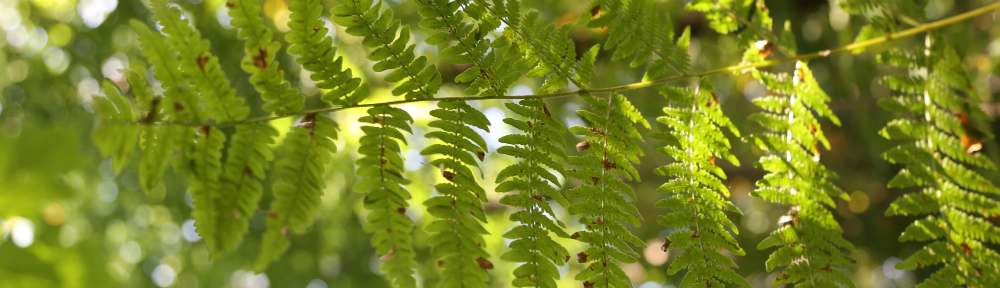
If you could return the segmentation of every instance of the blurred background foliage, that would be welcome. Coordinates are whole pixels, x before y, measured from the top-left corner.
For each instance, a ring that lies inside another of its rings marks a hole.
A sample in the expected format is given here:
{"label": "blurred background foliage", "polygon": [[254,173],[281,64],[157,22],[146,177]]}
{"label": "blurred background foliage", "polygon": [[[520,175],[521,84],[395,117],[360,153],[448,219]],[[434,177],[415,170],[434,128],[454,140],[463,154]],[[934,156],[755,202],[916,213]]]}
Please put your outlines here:
{"label": "blurred background foliage", "polygon": [[[251,222],[250,234],[239,250],[212,261],[190,218],[191,202],[183,179],[169,172],[160,185],[148,192],[139,188],[135,160],[120,171],[112,171],[110,160],[102,159],[89,138],[93,123],[92,97],[100,95],[99,80],[107,77],[128,91],[120,70],[149,71],[127,19],[149,19],[148,3],[143,0],[0,0],[0,185],[0,287],[388,287],[388,283],[377,274],[379,262],[362,227],[361,193],[351,192],[361,109],[338,112],[335,116],[344,131],[338,144],[342,148],[331,163],[321,209],[310,233],[294,237],[291,251],[262,275],[249,272],[264,226],[261,211]],[[899,244],[896,239],[910,219],[882,215],[890,202],[904,191],[885,189],[885,184],[899,168],[882,160],[880,154],[893,145],[876,134],[892,117],[876,106],[877,99],[888,96],[889,89],[877,83],[879,76],[899,72],[876,64],[872,53],[889,46],[913,47],[922,44],[922,36],[897,40],[858,55],[838,54],[810,62],[817,80],[833,99],[831,106],[844,125],[823,125],[833,147],[820,161],[841,175],[836,184],[851,194],[851,202],[840,200],[835,211],[848,239],[860,248],[850,255],[858,262],[849,269],[859,287],[911,287],[929,271],[901,271],[893,268],[900,255],[908,255],[920,247],[913,243]],[[773,229],[786,209],[747,196],[763,172],[752,165],[762,153],[732,138],[741,168],[724,163],[732,198],[745,215],[731,215],[742,227],[737,240],[747,248],[747,256],[734,258],[742,274],[756,287],[769,287],[772,276],[763,268],[768,252],[751,248]],[[767,0],[775,24],[791,21],[800,53],[812,52],[849,44],[867,21],[862,17],[850,17],[836,6],[836,0]],[[654,219],[664,212],[652,205],[661,197],[654,190],[667,179],[651,172],[670,160],[661,154],[647,153],[637,167],[644,182],[633,184],[639,197],[635,202],[645,221],[632,232],[649,243],[640,262],[624,266],[637,288],[674,287],[682,275],[668,277],[665,272],[672,255],[659,251],[665,231]],[[996,116],[1000,110],[1000,12],[996,11],[940,30],[949,34],[974,80],[986,112]],[[177,0],[191,22],[213,43],[212,49],[240,95],[256,108],[262,103],[238,65],[243,47],[230,24],[224,0]],[[734,36],[721,36],[709,29],[703,15],[684,10],[684,0],[658,1],[661,12],[669,15],[678,30],[691,26],[694,72],[737,64],[741,54]],[[417,152],[428,144],[423,136],[432,102],[401,106],[417,118],[414,135],[404,153],[414,204],[429,198],[433,184],[442,180]],[[748,100],[764,95],[764,87],[747,75],[711,76],[727,114],[745,134],[761,130],[743,119],[757,109]],[[349,65],[374,87],[371,101],[390,100],[389,86],[371,68],[357,39],[337,28],[330,31]],[[523,5],[541,11],[541,17],[557,24],[572,23],[589,7],[585,0],[530,0]],[[486,207],[489,217],[488,251],[497,258],[508,246],[499,236],[515,225],[506,218],[513,209],[497,204],[501,194],[491,193]],[[610,62],[611,52],[599,54],[595,88],[641,81],[643,69]],[[500,120],[508,116],[500,101],[474,102],[492,121],[491,133],[481,131],[493,151],[499,147],[498,138],[514,131]],[[938,19],[985,5],[987,0],[928,0],[927,18]],[[428,33],[415,29],[413,38],[418,54],[428,56],[442,71],[445,84],[466,68],[436,58],[439,48],[422,43]],[[439,280],[426,243],[427,233],[418,228],[414,234],[421,280],[429,288]],[[651,123],[666,101],[650,88],[625,93]],[[576,96],[548,100],[549,108],[569,126],[583,125],[574,112],[586,104]],[[282,70],[304,93],[315,96],[319,91],[293,59],[281,53]],[[265,0],[263,10],[276,32],[288,32],[287,0]],[[579,52],[603,41],[608,31],[575,27],[571,34]],[[484,166],[484,188],[491,190],[497,172],[513,160],[490,153]],[[420,18],[408,0],[384,0],[404,23],[414,26]],[[491,273],[491,287],[508,287],[514,265],[497,260]],[[583,266],[573,263],[560,268],[562,287],[580,287],[572,278]],[[524,78],[508,95],[533,94],[540,82]],[[992,138],[984,145],[985,156],[1000,164],[1000,145]],[[431,222],[419,205],[407,212],[419,226]],[[463,87],[446,84],[439,96],[462,96]],[[271,124],[287,131],[293,119],[285,118]],[[570,252],[583,249],[577,241],[564,240]],[[307,108],[322,107],[318,97],[309,97]],[[555,215],[567,223],[578,223],[561,210]],[[996,134],[1000,134],[1000,125],[979,122]],[[645,151],[652,151],[662,143],[646,143]],[[770,68],[788,71],[791,64]],[[266,191],[261,207],[271,201]],[[999,184],[1000,175],[986,175]],[[576,224],[566,231],[583,229]]]}

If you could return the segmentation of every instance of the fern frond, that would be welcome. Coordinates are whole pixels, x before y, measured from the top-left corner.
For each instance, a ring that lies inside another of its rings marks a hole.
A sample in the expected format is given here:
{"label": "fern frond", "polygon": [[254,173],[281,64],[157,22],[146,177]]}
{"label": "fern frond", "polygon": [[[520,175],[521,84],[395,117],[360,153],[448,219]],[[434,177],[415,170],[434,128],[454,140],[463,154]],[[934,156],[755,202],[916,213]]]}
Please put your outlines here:
{"label": "fern frond", "polygon": [[[222,171],[221,158],[226,136],[223,132],[208,126],[203,126],[197,129],[185,126],[164,126],[156,136],[156,141],[151,141],[154,131],[148,130],[145,138],[150,146],[146,150],[151,153],[145,158],[169,155],[173,146],[179,150],[181,155],[174,163],[174,168],[188,176],[190,184],[189,192],[194,200],[192,215],[196,222],[197,232],[202,235],[217,235],[218,200],[223,197],[219,189],[219,175]],[[194,89],[187,89],[186,85],[191,81],[180,69],[181,65],[173,53],[164,42],[164,37],[154,33],[142,22],[133,19],[131,24],[143,46],[143,52],[153,67],[154,75],[165,89],[164,94],[166,114],[180,121],[195,123],[204,122],[207,118],[206,113],[200,106]],[[149,174],[162,174],[165,159],[146,160],[140,171],[140,178],[147,179],[159,177]],[[218,238],[206,236],[205,240],[209,247],[218,247]],[[156,184],[154,180],[146,180],[148,189]],[[147,122],[151,121],[148,114]],[[172,140],[177,142],[168,144]]]}
{"label": "fern frond", "polygon": [[182,11],[176,7],[169,6],[166,0],[155,0],[151,2],[154,19],[163,27],[161,31],[167,35],[167,42],[171,51],[177,51],[181,69],[186,77],[201,95],[207,105],[210,117],[220,123],[234,122],[245,119],[251,111],[244,103],[244,99],[236,97],[236,91],[232,89],[226,76],[222,71],[217,58],[209,52],[210,42],[201,38],[200,32],[182,18]]}
{"label": "fern frond", "polygon": [[263,187],[260,181],[266,178],[266,169],[274,156],[270,146],[275,143],[275,139],[278,135],[278,131],[266,123],[250,123],[237,125],[226,153],[227,157],[221,179],[219,198],[217,202],[217,209],[215,234],[201,235],[206,239],[215,239],[216,246],[210,246],[209,250],[214,257],[233,249],[239,245],[248,229],[250,220],[254,215],[263,192]]}
{"label": "fern frond", "polygon": [[519,163],[505,167],[498,175],[496,192],[518,192],[503,197],[499,203],[520,208],[510,216],[510,221],[517,221],[522,223],[504,234],[504,238],[513,240],[508,247],[512,249],[502,255],[500,260],[523,263],[514,272],[513,287],[557,287],[555,280],[559,279],[560,275],[556,266],[563,266],[570,257],[568,250],[552,239],[550,232],[559,237],[568,238],[568,234],[564,231],[565,225],[553,217],[552,201],[563,207],[570,207],[566,198],[557,188],[562,186],[552,171],[564,176],[566,171],[561,162],[568,158],[563,150],[565,145],[562,136],[567,129],[556,119],[552,118],[545,103],[540,99],[528,99],[515,103],[506,103],[507,108],[525,120],[508,118],[503,121],[523,133],[504,136],[499,141],[507,145],[497,149],[498,153],[522,159]]}
{"label": "fern frond", "polygon": [[403,82],[391,91],[396,96],[405,95],[405,99],[421,99],[434,97],[441,85],[441,77],[435,65],[427,65],[428,59],[424,56],[416,57],[414,51],[415,45],[409,44],[410,34],[409,26],[400,27],[400,21],[393,18],[393,10],[388,9],[381,13],[382,2],[372,5],[374,0],[338,0],[341,4],[332,9],[333,21],[339,25],[346,27],[346,32],[352,36],[364,37],[362,43],[365,47],[374,48],[374,51],[368,54],[367,59],[377,62],[372,68],[377,72],[393,69],[384,78],[386,82],[392,83]]}
{"label": "fern frond", "polygon": [[153,189],[159,182],[167,166],[169,158],[174,151],[174,143],[178,142],[172,136],[176,128],[163,125],[153,125],[152,122],[162,120],[166,110],[162,105],[163,97],[153,95],[147,88],[147,83],[144,76],[133,71],[126,71],[126,78],[133,94],[139,103],[139,111],[147,111],[139,121],[146,123],[142,128],[142,134],[140,138],[140,146],[142,150],[142,156],[139,160],[139,185],[146,191]]}
{"label": "fern frond", "polygon": [[[788,214],[780,220],[781,226],[758,245],[758,249],[778,247],[771,255],[766,263],[768,272],[779,266],[787,266],[777,278],[775,284],[807,285],[817,287],[855,286],[850,277],[842,270],[841,266],[854,262],[842,251],[857,249],[842,237],[843,230],[833,217],[828,207],[835,207],[834,197],[848,199],[848,195],[827,180],[837,176],[820,163],[820,143],[829,150],[829,143],[824,136],[818,117],[829,118],[836,126],[840,123],[827,106],[830,99],[819,87],[806,63],[797,62],[794,75],[768,73],[756,70],[752,71],[753,76],[776,95],[755,99],[754,103],[765,110],[749,117],[769,131],[748,137],[752,143],[770,154],[761,158],[756,166],[768,171],[751,195],[767,201],[792,206]],[[762,52],[756,49],[748,49],[746,58]]]}
{"label": "fern frond", "polygon": [[746,254],[727,229],[739,234],[736,224],[726,216],[724,212],[743,213],[728,200],[729,192],[721,180],[726,177],[722,169],[715,164],[716,158],[723,158],[738,166],[739,162],[730,152],[731,145],[723,132],[723,127],[739,138],[739,132],[722,112],[720,104],[709,82],[704,78],[696,89],[664,87],[659,90],[674,106],[664,108],[665,116],[658,117],[658,121],[669,126],[669,133],[654,132],[649,138],[662,139],[669,144],[658,151],[671,157],[677,162],[657,169],[656,173],[673,177],[670,181],[661,186],[656,192],[669,193],[667,198],[659,201],[657,207],[670,209],[669,213],[658,217],[658,222],[672,231],[666,238],[663,250],[674,249],[682,252],[667,270],[670,275],[684,269],[689,270],[682,281],[680,287],[713,287],[726,282],[747,287],[752,286],[730,268],[737,266],[730,258],[720,253],[721,248],[741,256]]}
{"label": "fern frond", "polygon": [[251,74],[250,81],[266,103],[262,107],[263,111],[272,112],[281,115],[297,112],[303,108],[306,98],[286,80],[279,69],[279,64],[276,58],[281,46],[279,42],[273,40],[273,32],[265,24],[264,19],[261,15],[261,6],[257,0],[228,0],[229,16],[232,17],[231,25],[239,29],[238,37],[245,39],[245,49],[246,55],[241,62],[242,69]]}
{"label": "fern frond", "polygon": [[574,278],[585,281],[585,286],[591,284],[600,287],[631,287],[631,282],[617,262],[633,263],[637,261],[638,255],[628,244],[645,248],[644,242],[625,229],[624,223],[639,227],[641,218],[635,206],[629,201],[637,198],[633,189],[618,176],[630,181],[639,181],[639,174],[631,163],[639,163],[638,159],[643,153],[637,143],[642,137],[633,125],[641,124],[648,129],[649,124],[622,94],[612,94],[605,99],[584,93],[580,96],[591,105],[590,110],[582,110],[577,112],[591,127],[572,127],[569,131],[587,138],[577,146],[586,148],[584,155],[570,158],[570,163],[576,165],[575,169],[568,171],[571,176],[583,181],[582,185],[567,191],[567,198],[582,200],[569,208],[570,215],[582,215],[581,224],[586,225],[586,231],[577,232],[573,237],[589,245],[589,249],[577,255],[580,262],[589,262],[588,268]]}
{"label": "fern frond", "polygon": [[364,199],[364,208],[371,211],[366,218],[365,231],[373,234],[371,241],[382,261],[381,271],[392,281],[395,287],[416,287],[416,281],[413,275],[416,264],[413,259],[415,254],[412,244],[411,234],[414,224],[406,214],[411,196],[403,186],[411,183],[401,175],[405,172],[400,142],[407,143],[403,132],[412,133],[409,123],[413,121],[409,114],[403,110],[387,106],[377,106],[368,110],[368,116],[361,118],[359,122],[371,124],[362,128],[364,135],[360,137],[358,153],[363,156],[355,162],[358,167],[356,175],[362,178],[354,186],[354,191],[367,193]]}
{"label": "fern frond", "polygon": [[599,17],[590,21],[587,25],[592,28],[607,27],[609,36],[604,45],[604,50],[609,50],[614,47],[618,47],[611,61],[616,61],[631,58],[630,66],[636,67],[647,63],[646,78],[651,79],[662,78],[671,73],[683,74],[688,72],[690,68],[690,61],[685,41],[689,36],[690,30],[686,28],[684,36],[675,44],[673,34],[673,26],[669,18],[661,19],[655,2],[644,0],[637,0],[629,1],[627,5],[620,0],[595,0],[590,6],[590,10],[583,15],[583,19],[591,18],[602,12]]}
{"label": "fern frond", "polygon": [[324,179],[325,165],[330,162],[331,155],[337,151],[334,141],[337,137],[337,124],[330,118],[321,114],[309,114],[301,119],[297,125],[287,134],[282,147],[284,157],[275,164],[275,173],[278,178],[273,186],[274,198],[265,217],[267,229],[263,236],[261,251],[255,264],[255,270],[260,273],[280,257],[289,247],[292,233],[299,234],[305,233],[312,224],[315,212],[319,205],[325,183]]}
{"label": "fern frond", "polygon": [[229,235],[222,235],[218,221],[222,212],[219,203],[225,196],[220,193],[220,175],[222,171],[222,149],[225,143],[226,137],[224,132],[218,129],[214,129],[210,126],[203,126],[198,129],[198,133],[193,135],[184,135],[184,137],[195,136],[186,139],[193,139],[194,145],[180,145],[182,155],[181,162],[182,169],[189,178],[189,192],[193,201],[192,217],[195,221],[196,230],[199,235],[205,235],[203,239],[208,247],[219,247],[222,239]]}
{"label": "fern frond", "polygon": [[[704,13],[709,22],[709,27],[722,34],[738,34],[740,39],[738,47],[743,50],[760,40],[768,40],[772,42],[777,42],[772,31],[773,21],[763,0],[694,0],[687,4],[686,9]],[[782,45],[779,49],[788,49],[792,46]]]}
{"label": "fern frond", "polygon": [[1000,212],[1000,204],[995,199],[1000,190],[972,167],[995,173],[996,167],[988,158],[978,154],[984,139],[992,137],[975,127],[975,119],[989,118],[979,108],[968,76],[959,57],[951,48],[928,36],[929,47],[921,53],[910,53],[894,50],[885,51],[879,58],[880,62],[911,70],[912,77],[889,76],[882,81],[898,94],[894,97],[883,99],[878,103],[891,112],[903,116],[887,125],[882,131],[883,137],[907,141],[883,154],[885,160],[906,165],[889,183],[890,188],[923,187],[921,191],[907,194],[895,200],[886,211],[886,215],[929,215],[912,223],[898,239],[902,242],[931,242],[896,266],[899,269],[913,269],[940,264],[945,265],[916,287],[990,287],[1000,276],[1000,257],[989,245],[1000,244],[1000,228],[982,218],[995,218]]}
{"label": "fern frond", "polygon": [[110,80],[106,79],[100,83],[107,97],[93,97],[93,107],[100,120],[96,123],[96,127],[92,134],[92,139],[101,152],[102,156],[111,157],[113,170],[118,171],[130,157],[133,151],[141,128],[136,122],[138,115],[134,101],[125,97],[124,93]]}
{"label": "fern frond", "polygon": [[433,234],[428,241],[433,248],[433,255],[439,259],[438,265],[442,267],[443,287],[485,287],[489,277],[484,269],[492,269],[492,264],[488,264],[490,255],[486,251],[483,235],[488,233],[483,225],[487,220],[482,204],[487,201],[486,192],[477,182],[472,168],[480,169],[478,161],[483,161],[488,148],[485,140],[470,127],[475,127],[489,132],[489,122],[483,114],[463,101],[442,101],[437,104],[439,108],[429,113],[437,119],[427,125],[438,130],[427,133],[425,137],[441,140],[441,144],[432,144],[421,151],[421,155],[432,158],[430,165],[441,168],[441,175],[446,181],[434,186],[440,196],[433,197],[424,202],[428,212],[438,218],[425,229]]}
{"label": "fern frond", "polygon": [[480,19],[495,17],[506,25],[501,38],[495,42],[505,45],[509,42],[517,51],[523,55],[522,63],[528,63],[532,69],[526,75],[530,78],[543,78],[544,82],[539,89],[539,94],[545,94],[552,93],[566,86],[571,82],[579,88],[589,88],[590,82],[580,78],[579,67],[582,63],[576,61],[575,45],[569,37],[571,25],[565,24],[557,28],[554,24],[544,25],[538,21],[539,15],[537,11],[532,11],[524,15],[520,14],[520,0],[501,0],[493,1],[492,6],[484,0],[473,0],[476,4],[489,14]]}
{"label": "fern frond", "polygon": [[[927,0],[905,1],[877,0],[845,0],[838,3],[840,7],[847,13],[852,15],[865,16],[868,20],[869,24],[863,27],[856,38],[854,42],[860,42],[884,36],[890,33],[896,33],[901,29],[902,19],[911,20],[910,24],[917,25],[911,21],[923,22],[927,20],[926,15],[925,8],[927,4]],[[865,49],[857,49],[853,52],[859,53]]]}
{"label": "fern frond", "polygon": [[152,66],[153,76],[160,81],[161,85],[165,90],[163,93],[164,103],[161,104],[166,114],[181,121],[188,121],[192,123],[201,123],[206,121],[206,113],[199,103],[193,89],[187,89],[188,79],[179,69],[180,65],[174,52],[170,50],[165,38],[158,33],[154,33],[144,22],[132,18],[130,24],[137,35],[142,47],[141,51]]}
{"label": "fern frond", "polygon": [[[504,95],[512,84],[520,78],[521,74],[518,68],[526,65],[514,49],[504,49],[510,44],[503,38],[491,42],[486,36],[496,27],[490,24],[481,24],[477,26],[463,21],[465,13],[458,9],[466,7],[468,1],[428,0],[419,0],[414,2],[419,8],[419,12],[424,18],[419,25],[424,28],[437,31],[425,40],[426,44],[437,45],[455,41],[457,45],[444,48],[439,55],[456,64],[472,64],[469,68],[456,76],[455,82],[472,82],[465,92],[471,95],[492,96]],[[462,10],[468,11],[468,7]]]}
{"label": "fern frond", "polygon": [[306,70],[314,73],[309,77],[317,83],[317,88],[331,89],[323,94],[322,99],[336,105],[345,106],[356,105],[367,97],[370,89],[367,83],[363,83],[359,77],[353,77],[350,69],[343,70],[343,58],[336,54],[337,48],[333,46],[333,38],[327,35],[328,30],[320,18],[323,11],[323,4],[318,0],[295,0],[289,3],[290,16],[291,20],[288,24],[291,32],[284,37],[291,44],[287,53],[300,56],[295,60]]}

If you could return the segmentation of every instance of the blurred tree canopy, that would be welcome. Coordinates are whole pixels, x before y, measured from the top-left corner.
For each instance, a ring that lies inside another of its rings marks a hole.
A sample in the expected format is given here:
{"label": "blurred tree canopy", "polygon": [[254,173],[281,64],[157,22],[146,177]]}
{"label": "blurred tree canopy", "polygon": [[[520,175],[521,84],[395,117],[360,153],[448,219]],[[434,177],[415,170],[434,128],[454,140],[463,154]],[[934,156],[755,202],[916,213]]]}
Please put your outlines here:
{"label": "blurred tree canopy", "polygon": [[[251,232],[237,251],[212,260],[191,219],[192,201],[182,177],[169,170],[162,183],[149,191],[140,189],[135,160],[116,173],[90,140],[95,115],[92,98],[102,93],[99,82],[106,78],[129,90],[121,70],[149,71],[128,19],[150,20],[149,5],[146,0],[0,0],[0,219],[0,287],[389,287],[379,273],[380,262],[363,229],[362,194],[352,191],[362,109],[346,110],[332,115],[341,125],[340,150],[327,165],[326,186],[315,224],[308,234],[295,236],[291,249],[264,273],[254,275],[252,266],[265,224],[260,210],[251,221]],[[894,144],[878,136],[878,130],[893,118],[875,104],[890,94],[889,88],[878,83],[880,76],[898,72],[876,63],[874,53],[889,47],[922,45],[924,39],[915,37],[891,41],[859,54],[841,53],[809,62],[816,79],[833,101],[829,105],[843,124],[822,126],[832,146],[821,162],[841,176],[833,183],[850,194],[851,201],[840,201],[834,214],[845,231],[845,238],[860,248],[849,256],[858,262],[848,269],[859,287],[911,287],[930,272],[895,270],[900,255],[909,255],[921,247],[914,243],[901,244],[895,239],[915,217],[884,217],[888,204],[906,190],[884,188],[900,166],[882,160],[881,154]],[[779,226],[778,220],[787,209],[748,196],[765,172],[751,165],[764,153],[739,139],[731,139],[735,156],[745,165],[720,164],[729,178],[725,182],[743,215],[729,215],[742,229],[736,240],[748,248],[746,257],[736,257],[737,271],[755,287],[769,287],[774,277],[763,265],[769,252],[751,248]],[[647,153],[636,168],[644,182],[634,184],[636,205],[645,220],[631,232],[648,244],[639,262],[622,267],[637,287],[650,288],[677,286],[682,274],[667,276],[666,267],[675,255],[659,251],[666,232],[652,216],[664,213],[653,205],[661,196],[654,190],[668,179],[652,172],[672,160],[661,154]],[[835,0],[767,0],[774,23],[791,22],[800,54],[849,45],[868,21],[841,11]],[[963,42],[952,43],[974,83],[983,110],[995,117],[1000,113],[1000,10],[938,30]],[[174,2],[212,44],[212,49],[237,92],[253,109],[250,115],[262,115],[261,100],[238,65],[244,53],[223,0],[179,0]],[[710,29],[704,14],[685,10],[685,0],[656,1],[656,7],[671,16],[676,35],[690,26],[692,71],[704,71],[739,64],[742,54],[735,36],[721,35]],[[419,152],[434,103],[416,103],[399,106],[415,116],[414,136],[403,153],[414,204],[429,198],[440,175]],[[762,130],[743,119],[760,110],[749,101],[764,94],[764,86],[748,75],[722,74],[706,78],[715,86],[722,108],[740,130],[750,133]],[[372,101],[389,101],[392,87],[373,71],[358,38],[331,24],[327,26],[347,66],[372,85]],[[493,193],[497,172],[515,162],[494,152],[485,154],[483,185],[488,194],[486,227],[496,237],[515,226],[507,217],[515,209],[498,204],[501,194]],[[525,9],[537,9],[543,22],[574,23],[588,8],[589,1],[569,0],[524,1]],[[611,60],[612,53],[598,53],[593,88],[643,81],[642,71]],[[500,146],[499,137],[516,132],[501,120],[513,115],[502,107],[507,100],[469,102],[494,124],[484,136],[492,152]],[[307,96],[306,108],[320,108],[317,85],[287,53],[278,53],[285,76]],[[928,0],[925,16],[933,21],[989,4],[987,0]],[[437,64],[445,84],[466,68],[438,58],[439,47],[422,43],[428,35],[415,28],[416,53]],[[431,285],[440,279],[427,245],[428,232],[413,229],[420,280]],[[667,101],[650,88],[628,92],[629,99],[652,124]],[[549,99],[550,112],[568,126],[583,125],[575,111],[588,104],[578,96]],[[289,32],[287,0],[266,0],[262,8],[276,34]],[[607,30],[574,26],[571,33],[578,55],[607,38]],[[421,19],[412,0],[385,0],[404,24],[415,25]],[[490,287],[508,287],[515,264],[493,261]],[[579,287],[572,277],[585,266],[572,262],[560,268],[560,287]],[[507,95],[535,94],[541,82],[524,77]],[[993,139],[984,142],[983,155],[1000,164],[1000,143]],[[500,237],[486,238],[488,252],[497,257],[509,248]],[[419,205],[407,214],[420,228],[433,220]],[[463,96],[463,87],[447,83],[440,89],[449,96]],[[564,210],[556,209],[557,217],[581,230]],[[582,250],[581,242],[558,240],[571,251]],[[980,123],[994,134],[1000,134],[1000,124]],[[260,206],[267,207],[272,197],[269,187]],[[656,144],[644,142],[642,150],[654,152]],[[562,136],[574,143],[580,140],[569,133]],[[985,175],[1000,184],[1000,175]],[[293,119],[285,118],[282,126],[290,127]],[[322,0],[328,10],[334,1]]]}

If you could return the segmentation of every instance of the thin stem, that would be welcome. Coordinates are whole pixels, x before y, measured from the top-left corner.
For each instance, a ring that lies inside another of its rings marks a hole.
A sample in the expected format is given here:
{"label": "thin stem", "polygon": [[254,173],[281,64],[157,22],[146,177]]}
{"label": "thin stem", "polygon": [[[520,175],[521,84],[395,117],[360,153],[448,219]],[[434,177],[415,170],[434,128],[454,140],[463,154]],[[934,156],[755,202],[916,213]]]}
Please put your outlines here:
{"label": "thin stem", "polygon": [[266,121],[289,117],[306,115],[314,113],[325,113],[356,108],[424,102],[432,102],[448,100],[468,101],[510,99],[539,99],[572,96],[586,93],[615,92],[657,86],[670,82],[685,79],[703,77],[755,68],[768,67],[783,63],[807,60],[826,57],[832,54],[847,52],[880,44],[934,30],[1000,9],[1000,1],[971,11],[937,21],[921,25],[893,34],[847,45],[837,48],[797,56],[751,63],[740,64],[708,71],[685,74],[629,84],[604,88],[582,89],[568,92],[514,96],[472,96],[412,99],[353,105],[305,110],[290,114],[275,116],[265,116],[246,119],[238,122],[220,123],[155,122],[157,124],[168,124],[188,126],[203,126],[226,127],[247,123]]}

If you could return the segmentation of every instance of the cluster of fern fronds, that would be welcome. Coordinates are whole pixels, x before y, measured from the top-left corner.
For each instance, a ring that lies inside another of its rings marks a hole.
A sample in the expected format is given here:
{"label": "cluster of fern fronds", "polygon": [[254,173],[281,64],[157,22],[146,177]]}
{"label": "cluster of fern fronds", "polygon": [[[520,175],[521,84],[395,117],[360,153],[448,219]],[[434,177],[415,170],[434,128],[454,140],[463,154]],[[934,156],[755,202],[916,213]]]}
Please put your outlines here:
{"label": "cluster of fern fronds", "polygon": [[[646,243],[628,231],[643,222],[635,203],[644,136],[664,145],[658,150],[674,161],[654,171],[670,179],[656,190],[665,196],[655,206],[664,210],[656,220],[667,229],[662,251],[679,253],[666,271],[672,275],[686,269],[681,287],[751,286],[736,271],[733,257],[746,254],[734,237],[740,231],[728,214],[742,213],[729,199],[726,176],[717,159],[739,166],[729,138],[742,136],[727,115],[707,73],[690,75],[690,29],[678,35],[653,0],[593,0],[576,24],[609,30],[607,41],[579,52],[570,34],[574,24],[545,24],[537,11],[522,12],[519,0],[414,0],[427,44],[439,47],[442,61],[467,66],[448,84],[429,57],[417,54],[411,28],[395,18],[393,10],[374,0],[337,0],[328,17],[348,34],[360,38],[367,59],[401,102],[437,101],[425,138],[430,142],[420,153],[436,171],[434,194],[419,208],[412,207],[403,154],[415,117],[391,102],[364,103],[373,89],[345,65],[326,26],[323,0],[290,0],[287,51],[320,89],[325,111],[365,107],[355,161],[357,177],[352,190],[364,193],[365,225],[384,274],[395,287],[420,287],[412,229],[423,226],[443,287],[487,287],[494,260],[517,263],[511,285],[518,287],[558,287],[561,267],[575,259],[586,267],[573,278],[585,287],[632,287],[622,264],[637,262]],[[246,49],[241,65],[262,101],[259,118],[229,82],[210,46],[176,6],[165,0],[150,0],[153,23],[130,21],[161,90],[149,86],[145,74],[125,70],[132,97],[107,80],[102,86],[106,96],[93,98],[100,125],[93,134],[96,143],[118,169],[137,153],[141,188],[152,189],[169,166],[186,177],[194,207],[191,217],[214,258],[239,246],[265,190],[274,195],[264,214],[266,226],[255,271],[264,271],[292,245],[293,236],[308,231],[322,198],[326,167],[336,149],[339,126],[328,114],[303,108],[316,104],[286,80],[278,61],[281,44],[264,20],[259,0],[229,0],[226,5]],[[928,35],[929,47],[920,54],[890,50],[878,56],[881,62],[910,70],[910,74],[889,76],[882,81],[900,94],[878,103],[903,117],[888,124],[881,132],[887,139],[908,141],[885,153],[886,160],[907,166],[888,185],[893,188],[919,187],[923,190],[898,198],[886,213],[893,215],[927,215],[907,228],[900,241],[933,241],[897,266],[907,269],[946,264],[923,283],[925,287],[988,286],[1000,281],[1000,256],[988,246],[1000,244],[1000,229],[983,219],[1000,215],[999,190],[976,170],[996,171],[993,162],[977,154],[988,135],[976,128],[976,120],[985,118],[958,55]],[[796,58],[795,39],[788,23],[776,34],[765,1],[694,0],[686,8],[704,13],[714,31],[739,35],[744,69],[767,88],[767,94],[752,101],[763,110],[748,118],[762,128],[743,139],[766,153],[754,166],[767,172],[751,195],[786,207],[789,211],[757,249],[776,248],[766,263],[768,271],[784,267],[772,283],[814,287],[855,286],[844,270],[852,261],[844,251],[854,250],[831,212],[848,195],[831,183],[837,175],[821,163],[821,150],[831,148],[821,124],[840,124],[806,62],[798,61],[791,70],[765,69],[776,54]],[[646,80],[698,78],[687,86],[658,86],[657,91],[669,101],[655,129],[622,92],[663,82],[647,82],[611,89],[593,89],[601,48],[614,51],[609,61],[623,61],[644,71]],[[437,98],[442,85],[465,85],[464,92],[476,99],[518,99],[503,105],[513,116],[502,121],[519,132],[501,137],[495,153],[515,158],[517,162],[500,170],[495,191],[484,190],[482,166],[490,150],[479,130],[489,132],[493,124],[465,98]],[[859,41],[899,31],[898,20],[924,22],[920,7],[906,1],[842,0],[843,10],[872,16]],[[487,253],[487,194],[506,193],[498,203],[515,208],[509,218],[518,224],[503,233],[510,246],[497,258]],[[544,98],[570,95],[581,98],[588,105],[577,113],[584,125],[566,129]],[[523,77],[539,79],[538,95],[516,97],[503,96]],[[268,119],[296,117],[276,152],[271,150],[280,134]],[[411,220],[412,209],[425,209],[434,219],[423,224]],[[570,132],[581,140],[573,153],[565,148]],[[565,248],[563,238],[586,244],[579,252]],[[567,211],[580,225],[567,225],[556,211]],[[261,183],[270,173],[275,183],[268,190]],[[556,93],[574,87],[577,93]]]}

